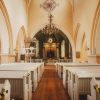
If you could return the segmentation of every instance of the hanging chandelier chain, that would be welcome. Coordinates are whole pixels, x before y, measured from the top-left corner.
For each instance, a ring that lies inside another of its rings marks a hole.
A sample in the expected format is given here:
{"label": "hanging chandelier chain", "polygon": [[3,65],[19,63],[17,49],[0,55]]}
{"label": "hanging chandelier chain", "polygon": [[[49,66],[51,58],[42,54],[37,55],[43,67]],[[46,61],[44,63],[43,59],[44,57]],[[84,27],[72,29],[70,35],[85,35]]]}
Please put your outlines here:
{"label": "hanging chandelier chain", "polygon": [[57,29],[53,23],[53,18],[54,16],[50,13],[56,8],[57,4],[54,0],[47,0],[41,5],[39,6],[43,7],[43,9],[47,11],[49,15],[48,16],[49,24],[48,24],[43,28],[42,32],[50,35],[53,33],[57,33]]}
{"label": "hanging chandelier chain", "polygon": [[51,13],[49,16],[49,21],[50,25],[52,25],[53,19],[53,15]]}

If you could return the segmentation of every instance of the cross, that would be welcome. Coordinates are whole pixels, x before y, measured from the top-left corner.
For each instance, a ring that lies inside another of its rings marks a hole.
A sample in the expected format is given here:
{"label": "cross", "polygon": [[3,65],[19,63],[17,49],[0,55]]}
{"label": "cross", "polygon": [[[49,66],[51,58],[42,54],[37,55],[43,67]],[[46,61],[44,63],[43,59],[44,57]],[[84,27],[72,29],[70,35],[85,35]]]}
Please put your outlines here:
{"label": "cross", "polygon": [[50,14],[49,17],[49,21],[51,26],[53,15]]}

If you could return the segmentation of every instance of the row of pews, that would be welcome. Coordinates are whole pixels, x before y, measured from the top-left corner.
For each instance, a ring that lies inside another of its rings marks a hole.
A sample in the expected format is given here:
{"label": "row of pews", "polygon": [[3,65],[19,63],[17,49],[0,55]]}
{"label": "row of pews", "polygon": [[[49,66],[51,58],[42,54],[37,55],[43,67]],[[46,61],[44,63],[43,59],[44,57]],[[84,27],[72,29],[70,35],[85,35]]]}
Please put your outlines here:
{"label": "row of pews", "polygon": [[56,63],[56,70],[59,76],[63,81],[64,88],[66,89],[71,100],[100,100],[100,64],[96,64],[82,63]]}
{"label": "row of pews", "polygon": [[10,91],[7,92],[10,93],[10,97],[7,98],[9,99],[3,99],[6,100],[32,100],[32,92],[35,91],[41,78],[44,71],[44,63],[42,62],[38,63],[18,63],[2,64],[0,66],[0,84],[5,84],[5,80],[6,81],[8,80],[10,84]]}

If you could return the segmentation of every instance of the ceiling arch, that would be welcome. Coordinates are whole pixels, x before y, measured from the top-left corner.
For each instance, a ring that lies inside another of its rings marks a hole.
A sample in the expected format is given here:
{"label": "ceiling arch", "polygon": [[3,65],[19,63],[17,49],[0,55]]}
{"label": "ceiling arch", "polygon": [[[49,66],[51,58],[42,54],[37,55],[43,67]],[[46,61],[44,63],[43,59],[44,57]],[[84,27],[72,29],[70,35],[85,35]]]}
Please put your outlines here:
{"label": "ceiling arch", "polygon": [[74,39],[76,45],[77,36],[79,31],[80,26],[80,22],[79,24],[78,22],[75,30]]}
{"label": "ceiling arch", "polygon": [[[76,52],[75,47],[74,41],[70,33],[67,32],[63,27],[59,26],[56,25],[56,28],[60,30],[61,30],[61,31],[63,34],[63,36],[67,37],[71,45],[72,49],[72,53],[73,57],[72,55],[73,58],[72,58],[74,62],[76,59],[76,55],[75,50]],[[33,38],[39,31],[39,29],[37,32],[36,31],[34,35],[33,33]],[[45,25],[40,28],[41,29],[42,29],[46,26]]]}
{"label": "ceiling arch", "polygon": [[15,50],[16,52],[20,52],[21,50],[21,49],[25,48],[25,40],[26,38],[25,29],[23,25],[19,30],[17,37],[16,44],[16,49]]}
{"label": "ceiling arch", "polygon": [[91,54],[94,54],[95,52],[95,41],[96,31],[97,29],[100,16],[100,0],[99,0],[98,5],[96,9],[93,21],[92,29],[91,34]]}
{"label": "ceiling arch", "polygon": [[9,35],[10,47],[10,54],[13,54],[13,41],[12,30],[10,22],[8,13],[4,3],[3,0],[0,0],[0,7],[3,14],[5,18],[6,23]]}

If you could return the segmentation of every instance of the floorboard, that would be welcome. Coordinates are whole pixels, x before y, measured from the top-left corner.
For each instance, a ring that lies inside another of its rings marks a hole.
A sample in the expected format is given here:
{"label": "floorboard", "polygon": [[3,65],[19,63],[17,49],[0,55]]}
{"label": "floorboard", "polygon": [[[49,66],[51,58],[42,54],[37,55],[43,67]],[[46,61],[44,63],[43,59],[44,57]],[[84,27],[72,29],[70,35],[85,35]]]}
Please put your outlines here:
{"label": "floorboard", "polygon": [[33,94],[33,99],[31,100],[69,100],[66,92],[63,87],[61,80],[61,78],[60,80],[55,70],[55,66],[52,66],[48,65],[50,66],[45,66],[45,68],[43,76],[40,82],[38,87],[34,93]]}

